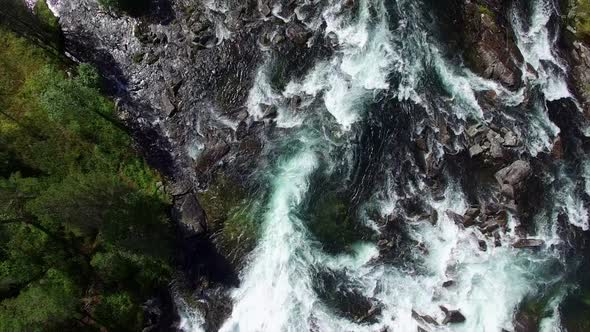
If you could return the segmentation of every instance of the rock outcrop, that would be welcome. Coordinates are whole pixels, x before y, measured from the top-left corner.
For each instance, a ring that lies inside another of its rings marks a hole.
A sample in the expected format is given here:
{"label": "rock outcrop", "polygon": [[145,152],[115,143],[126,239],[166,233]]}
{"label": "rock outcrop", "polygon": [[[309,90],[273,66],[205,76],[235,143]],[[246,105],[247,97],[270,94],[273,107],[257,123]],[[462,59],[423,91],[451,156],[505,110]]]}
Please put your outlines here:
{"label": "rock outcrop", "polygon": [[503,14],[506,9],[500,1],[466,1],[463,16],[464,25],[465,59],[469,67],[481,76],[495,80],[511,90],[516,90],[522,86],[522,73],[521,69],[523,61],[522,55],[516,46],[511,30],[503,26]]}

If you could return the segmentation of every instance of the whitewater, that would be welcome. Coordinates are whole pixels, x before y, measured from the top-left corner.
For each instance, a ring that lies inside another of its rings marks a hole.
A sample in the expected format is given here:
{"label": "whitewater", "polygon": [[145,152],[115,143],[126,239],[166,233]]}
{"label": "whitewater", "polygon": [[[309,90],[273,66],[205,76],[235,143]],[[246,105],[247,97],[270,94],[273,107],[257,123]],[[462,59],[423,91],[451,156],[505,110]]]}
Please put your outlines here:
{"label": "whitewater", "polygon": [[[562,241],[554,222],[561,210],[566,212],[572,225],[588,230],[588,213],[574,193],[574,181],[562,169],[546,176],[555,178],[553,202],[534,218],[536,231],[530,238],[543,240],[545,244],[539,251],[513,248],[520,222],[515,214],[509,213],[507,229],[496,240],[485,235],[477,228],[464,228],[454,221],[450,212],[462,215],[471,207],[456,178],[446,172],[442,198],[434,195],[423,178],[409,179],[396,162],[380,161],[381,176],[358,205],[378,207],[379,217],[361,213],[360,221],[378,235],[383,231],[375,219],[403,213],[405,199],[417,197],[431,208],[432,222],[414,222],[407,225],[407,237],[418,244],[410,249],[411,260],[403,264],[382,259],[377,241],[357,241],[347,253],[330,254],[308,229],[309,214],[302,213],[314,191],[314,176],[338,176],[344,184],[355,177],[358,154],[356,142],[364,129],[363,123],[381,104],[393,100],[400,105],[398,112],[406,111],[403,105],[413,105],[425,119],[443,118],[458,134],[467,130],[467,120],[485,121],[484,113],[476,98],[477,92],[493,90],[508,107],[523,105],[524,91],[510,92],[495,82],[477,76],[462,65],[448,59],[424,18],[425,4],[415,0],[359,0],[356,18],[346,14],[343,1],[331,0],[313,24],[317,27],[324,21],[326,35],[336,36],[337,49],[330,58],[319,60],[303,78],[289,82],[280,92],[270,84],[273,59],[270,55],[260,67],[247,104],[250,116],[263,120],[261,105],[274,105],[278,110],[276,125],[289,133],[276,145],[272,169],[266,177],[270,191],[260,223],[261,233],[256,247],[249,255],[240,276],[240,285],[231,291],[232,309],[220,332],[294,331],[480,331],[485,332],[514,331],[514,312],[522,301],[560,282],[562,275],[554,270],[564,259],[558,249]],[[526,61],[539,74],[532,76],[524,68],[523,77],[527,87],[535,86],[543,93],[522,122],[524,144],[531,156],[550,151],[559,129],[549,118],[545,102],[572,97],[565,80],[567,68],[553,51],[557,36],[550,30],[549,18],[556,10],[549,0],[535,0],[528,17],[514,7],[510,14],[518,46]],[[317,275],[326,271],[337,277],[341,285],[371,300],[377,314],[369,319],[354,319],[340,313],[318,292]],[[561,325],[557,307],[563,294],[557,293],[551,301],[553,312],[541,321],[542,331],[561,331]],[[181,328],[186,331],[202,331],[203,319],[198,312],[185,308]],[[461,312],[466,318],[464,323],[442,325],[445,315],[440,306]],[[440,143],[434,142],[429,153],[440,159],[446,152]],[[288,100],[299,97],[304,111],[296,111],[289,107]],[[434,91],[425,78],[434,74],[441,88]],[[419,136],[421,127],[408,129]],[[391,155],[403,159],[404,151]]]}

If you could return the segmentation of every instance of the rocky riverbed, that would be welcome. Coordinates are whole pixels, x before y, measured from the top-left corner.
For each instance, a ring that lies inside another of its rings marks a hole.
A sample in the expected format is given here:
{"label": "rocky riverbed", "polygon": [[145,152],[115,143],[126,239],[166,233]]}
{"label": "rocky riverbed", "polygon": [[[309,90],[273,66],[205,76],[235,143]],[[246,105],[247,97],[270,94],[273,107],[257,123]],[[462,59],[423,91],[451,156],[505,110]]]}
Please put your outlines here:
{"label": "rocky riverbed", "polygon": [[[323,131],[335,148],[321,151],[320,165],[334,163],[322,180],[310,177],[309,182],[321,189],[315,199],[331,203],[310,208],[312,219],[339,219],[331,229],[311,228],[317,239],[329,239],[332,232],[343,232],[341,238],[375,242],[379,255],[372,260],[405,267],[419,251],[427,258],[434,245],[416,234],[413,224],[427,223],[434,227],[448,220],[464,234],[471,234],[476,250],[489,253],[500,249],[586,254],[589,197],[584,188],[590,105],[590,43],[574,34],[576,0],[523,2],[492,0],[391,1],[307,1],[285,0],[221,1],[153,0],[148,11],[136,18],[104,9],[94,0],[50,0],[51,7],[59,17],[68,54],[77,61],[94,63],[108,80],[111,93],[117,101],[120,116],[133,131],[140,150],[166,177],[166,189],[174,198],[174,215],[179,225],[179,264],[185,273],[177,292],[198,294],[202,329],[217,331],[230,316],[237,331],[243,318],[229,302],[244,299],[229,290],[248,283],[246,274],[240,274],[257,256],[247,255],[263,241],[234,211],[244,205],[261,221],[273,200],[272,185],[261,173],[273,168],[282,151],[290,150],[287,137],[293,137],[301,126]],[[360,325],[372,322],[385,329],[395,324],[379,317],[396,312],[378,296],[350,290],[326,294],[322,301],[339,303],[340,317],[352,317]],[[419,307],[411,315],[422,331],[434,330],[440,324],[461,324],[475,320],[458,307],[424,314]],[[537,331],[542,317],[526,308],[523,294],[507,311],[515,310],[514,321],[494,324],[519,331]],[[323,76],[317,64],[342,63],[343,86],[333,82],[328,88],[316,88]],[[383,85],[364,78],[356,67],[363,56],[372,57],[366,75],[384,75]],[[464,195],[462,208],[441,205],[454,185]],[[362,115],[331,113],[332,104],[344,110],[347,102],[367,108]],[[330,121],[311,113],[326,107],[339,126],[326,125],[320,129],[308,123]],[[542,234],[541,217],[556,226],[563,242]],[[565,257],[562,263],[573,268],[565,272],[562,280],[575,280],[580,264]],[[366,207],[395,197],[392,209]],[[350,226],[363,215],[375,222],[365,227]],[[387,34],[387,40],[367,55],[380,33]],[[464,280],[453,286],[451,271],[445,288],[468,287]],[[333,94],[336,89],[348,90],[348,94]],[[310,322],[323,327],[321,317]],[[423,273],[412,266],[410,275]],[[362,23],[358,34],[351,30]],[[347,239],[342,246],[350,249]],[[362,22],[362,15],[372,18]]]}

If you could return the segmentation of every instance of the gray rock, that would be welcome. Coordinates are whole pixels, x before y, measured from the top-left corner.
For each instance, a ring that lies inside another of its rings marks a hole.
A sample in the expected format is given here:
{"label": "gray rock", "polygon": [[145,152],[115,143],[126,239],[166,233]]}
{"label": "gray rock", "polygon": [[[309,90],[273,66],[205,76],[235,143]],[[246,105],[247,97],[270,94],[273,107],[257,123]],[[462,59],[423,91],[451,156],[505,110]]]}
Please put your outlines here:
{"label": "gray rock", "polygon": [[543,240],[537,239],[521,239],[512,244],[514,248],[517,248],[521,249],[524,248],[538,248],[542,247],[545,243]]}
{"label": "gray rock", "polygon": [[508,131],[505,135],[504,137],[504,141],[503,145],[507,147],[514,147],[518,145],[518,141],[517,137],[512,131]]}
{"label": "gray rock", "polygon": [[450,310],[443,306],[440,306],[441,310],[445,313],[445,317],[442,323],[444,325],[451,323],[451,324],[460,323],[464,322],[466,319],[465,317],[460,311],[456,310]]}
{"label": "gray rock", "polygon": [[472,158],[482,154],[484,151],[484,150],[480,144],[475,144],[469,148],[469,153]]}
{"label": "gray rock", "polygon": [[451,280],[446,280],[448,281],[443,282],[442,287],[446,288],[453,287],[451,286],[455,285],[455,281]]}
{"label": "gray rock", "polygon": [[182,234],[185,239],[204,233],[207,229],[205,212],[204,211],[197,200],[195,195],[191,192],[190,193],[177,197],[174,202],[174,208],[173,212],[179,224]]}
{"label": "gray rock", "polygon": [[515,185],[524,181],[531,173],[531,167],[529,163],[525,161],[521,160],[517,160],[509,166],[502,169],[495,174],[497,181],[501,184],[506,184]]}
{"label": "gray rock", "polygon": [[432,316],[426,315],[422,315],[417,312],[414,310],[412,310],[412,317],[417,321],[421,323],[430,324],[430,325],[439,326],[439,324]]}

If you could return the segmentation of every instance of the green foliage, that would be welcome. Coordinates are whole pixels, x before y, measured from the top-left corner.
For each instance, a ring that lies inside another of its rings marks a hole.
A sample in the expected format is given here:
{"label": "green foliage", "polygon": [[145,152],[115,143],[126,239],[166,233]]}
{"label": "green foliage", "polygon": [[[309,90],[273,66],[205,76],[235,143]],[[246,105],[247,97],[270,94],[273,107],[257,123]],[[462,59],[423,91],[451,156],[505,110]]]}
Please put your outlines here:
{"label": "green foliage", "polygon": [[[172,270],[171,264],[173,232],[166,216],[169,200],[159,189],[160,178],[133,150],[130,137],[114,116],[113,103],[99,93],[100,77],[90,65],[79,65],[73,79],[66,76],[53,56],[0,28],[0,40],[4,46],[0,51],[0,324],[0,331],[77,330],[89,321],[94,322],[93,329],[103,326],[111,330],[140,330],[142,321],[141,303],[167,282]],[[91,317],[96,312],[98,319]]]}
{"label": "green foliage", "polygon": [[590,2],[586,0],[577,0],[577,4],[575,12],[575,26],[577,34],[580,39],[584,39],[590,42]]}
{"label": "green foliage", "polygon": [[113,327],[120,330],[128,330],[137,331],[141,330],[142,314],[141,307],[137,305],[137,302],[132,295],[126,292],[121,292],[119,293],[113,293],[103,296],[96,308],[95,315],[100,321],[110,321],[114,322]]}
{"label": "green foliage", "polygon": [[37,0],[35,7],[35,14],[40,20],[43,27],[49,31],[54,33],[58,33],[60,31],[60,27],[59,22],[57,17],[55,17],[49,8],[45,0]]}
{"label": "green foliage", "polygon": [[49,269],[42,278],[30,284],[21,291],[17,297],[4,300],[0,303],[0,331],[4,332],[21,331],[44,331],[56,329],[59,325],[64,323],[72,318],[78,316],[77,310],[80,304],[81,291],[74,281],[65,274],[57,270]]}
{"label": "green foliage", "polygon": [[149,0],[99,0],[100,4],[106,8],[117,11],[121,11],[130,15],[137,16],[141,15],[146,12],[149,8],[150,2]]}

